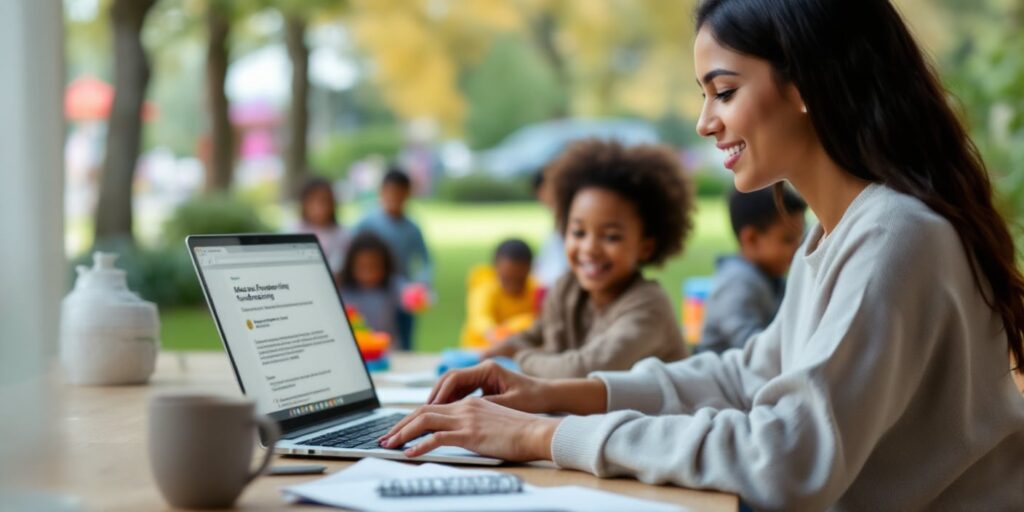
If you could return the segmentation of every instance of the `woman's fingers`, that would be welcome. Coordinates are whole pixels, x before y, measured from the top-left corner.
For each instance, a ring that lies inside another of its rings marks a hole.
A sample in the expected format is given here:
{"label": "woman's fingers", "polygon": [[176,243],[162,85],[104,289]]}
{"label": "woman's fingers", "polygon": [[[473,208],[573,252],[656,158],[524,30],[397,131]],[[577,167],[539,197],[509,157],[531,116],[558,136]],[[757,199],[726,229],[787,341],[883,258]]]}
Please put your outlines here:
{"label": "woman's fingers", "polygon": [[411,412],[394,425],[385,435],[381,437],[381,442],[391,437],[406,426],[410,422],[426,411],[428,406],[420,406]]}
{"label": "woman's fingers", "polygon": [[405,426],[408,422],[412,420],[415,416],[423,407],[421,406],[411,412],[404,417],[395,424],[385,435],[381,437],[381,441],[383,441],[390,437],[399,430]]}
{"label": "woman's fingers", "polygon": [[453,375],[453,371],[448,371],[441,376],[438,381],[433,387],[430,393],[426,402],[428,404],[434,403],[435,398],[437,395],[439,390],[449,378]]}
{"label": "woman's fingers", "polygon": [[[474,371],[476,367],[464,370],[456,370],[449,373],[447,378],[440,382],[435,388],[433,395],[428,400],[427,404],[446,404],[462,398],[478,387],[476,384],[477,378]],[[467,391],[466,388],[474,388]]]}
{"label": "woman's fingers", "polygon": [[446,373],[444,378],[437,383],[428,400],[427,404],[441,404],[450,403],[462,399],[477,389],[483,387],[485,394],[493,391],[493,382],[501,378],[494,374],[500,367],[492,362],[485,362],[466,369],[456,370]]}
{"label": "woman's fingers", "polygon": [[441,413],[432,411],[420,413],[392,435],[385,436],[382,445],[386,448],[397,448],[402,446],[407,442],[417,438],[428,432],[450,430],[456,426],[457,419]]}
{"label": "woman's fingers", "polygon": [[486,395],[482,397],[483,399],[498,405],[518,410],[524,409],[516,402],[521,400],[515,391],[500,394],[490,395]]}

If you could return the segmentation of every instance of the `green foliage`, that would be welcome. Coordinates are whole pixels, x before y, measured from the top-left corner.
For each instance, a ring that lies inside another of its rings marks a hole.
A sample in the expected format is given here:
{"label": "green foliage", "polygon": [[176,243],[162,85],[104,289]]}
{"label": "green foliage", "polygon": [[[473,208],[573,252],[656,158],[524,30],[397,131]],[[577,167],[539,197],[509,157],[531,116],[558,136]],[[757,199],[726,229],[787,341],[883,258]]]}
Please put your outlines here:
{"label": "green foliage", "polygon": [[319,174],[332,179],[340,179],[345,177],[352,164],[360,160],[373,155],[379,155],[388,160],[394,160],[402,147],[402,135],[396,125],[366,127],[352,132],[334,134],[324,139],[313,148],[310,160],[312,166]]}
{"label": "green foliage", "polygon": [[484,173],[473,173],[459,178],[444,178],[441,182],[438,189],[438,197],[443,200],[459,203],[494,203],[532,200],[533,196],[528,179],[499,179]]}
{"label": "green foliage", "polygon": [[732,187],[732,180],[726,175],[708,170],[700,170],[691,175],[691,179],[696,191],[697,197],[708,198],[720,198],[726,196]]}
{"label": "green foliage", "polygon": [[[192,306],[202,304],[203,298],[199,284],[184,244],[177,244],[164,249],[146,249],[122,242],[115,242],[95,249],[120,255],[114,266],[125,270],[127,274],[128,287],[142,298],[156,303],[159,307]],[[76,258],[70,262],[72,269],[80,265],[92,267],[92,253],[87,253]]]}
{"label": "green foliage", "polygon": [[[197,306],[203,302],[202,292],[184,243],[184,238],[191,234],[204,234],[265,232],[269,229],[260,218],[256,209],[248,202],[226,195],[207,195],[184,203],[178,207],[163,227],[164,246],[152,248],[139,247],[124,239],[109,242],[96,246],[94,250],[117,253],[119,257],[115,265],[127,271],[128,286],[143,298],[157,303],[159,307]],[[92,257],[90,252],[71,260],[71,269],[79,265],[92,266]]]}
{"label": "green foliage", "polygon": [[202,303],[203,297],[199,283],[184,244],[162,250],[140,249],[126,253],[123,264],[129,275],[129,286],[147,300],[153,301],[161,307],[184,305],[197,305]]}
{"label": "green foliage", "polygon": [[976,15],[973,26],[970,36],[963,38],[960,46],[944,63],[946,81],[964,105],[970,106],[963,111],[969,123],[972,138],[978,146],[994,178],[994,184],[1004,213],[1024,224],[1024,38],[1020,37],[1019,30],[1024,21],[1024,8],[1007,6],[1001,8],[993,4]]}
{"label": "green foliage", "polygon": [[661,141],[676,147],[683,147],[699,145],[704,143],[703,138],[695,131],[695,121],[685,119],[681,116],[670,113],[659,119],[656,123],[656,128]]}
{"label": "green foliage", "polygon": [[[212,195],[195,199],[181,205],[164,226],[163,236],[165,247],[141,248],[123,240],[104,244],[94,249],[120,254],[116,265],[127,271],[128,286],[143,298],[157,303],[159,307],[190,306],[201,304],[203,299],[200,287],[184,244],[184,237],[190,234],[207,234],[267,231],[266,225],[259,219],[255,208],[246,202],[223,195]],[[71,262],[72,268],[81,265],[91,266],[91,254],[84,254]]]}
{"label": "green foliage", "polygon": [[506,36],[496,40],[483,61],[469,73],[466,85],[466,92],[469,108],[466,130],[470,146],[479,149],[493,146],[520,127],[530,123],[548,119],[560,110],[566,99],[552,71],[537,52],[519,37]]}
{"label": "green foliage", "polygon": [[211,194],[195,198],[180,205],[164,225],[163,238],[171,248],[183,243],[185,237],[192,234],[212,234],[265,232],[269,229],[260,218],[256,209],[249,203],[225,194]]}

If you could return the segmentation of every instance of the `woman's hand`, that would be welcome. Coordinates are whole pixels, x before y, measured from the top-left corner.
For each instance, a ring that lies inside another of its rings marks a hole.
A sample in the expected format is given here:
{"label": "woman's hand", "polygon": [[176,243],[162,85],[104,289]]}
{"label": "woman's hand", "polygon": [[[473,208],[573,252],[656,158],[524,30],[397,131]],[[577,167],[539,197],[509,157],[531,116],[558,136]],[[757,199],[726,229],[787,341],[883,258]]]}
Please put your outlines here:
{"label": "woman's hand", "polygon": [[431,435],[403,452],[408,456],[417,457],[442,446],[456,446],[468,449],[483,455],[496,457],[510,461],[551,460],[551,440],[561,419],[540,417],[510,409],[485,399],[473,397],[455,403],[421,406],[397,424],[380,441],[381,446],[387,448],[398,448],[426,433]]}
{"label": "woman's hand", "polygon": [[460,400],[481,388],[485,400],[520,411],[539,413],[553,412],[554,404],[550,400],[554,394],[550,391],[555,382],[527,376],[507,369],[492,361],[487,361],[469,368],[449,371],[442,376],[434,387],[426,404],[446,404]]}
{"label": "woman's hand", "polygon": [[607,391],[603,381],[594,378],[566,379],[545,379],[527,376],[507,369],[492,361],[486,361],[473,367],[446,372],[437,382],[427,400],[428,405],[448,404],[463,399],[478,389],[482,391],[483,399],[516,410],[534,413],[566,413],[584,415],[603,413],[607,411]]}

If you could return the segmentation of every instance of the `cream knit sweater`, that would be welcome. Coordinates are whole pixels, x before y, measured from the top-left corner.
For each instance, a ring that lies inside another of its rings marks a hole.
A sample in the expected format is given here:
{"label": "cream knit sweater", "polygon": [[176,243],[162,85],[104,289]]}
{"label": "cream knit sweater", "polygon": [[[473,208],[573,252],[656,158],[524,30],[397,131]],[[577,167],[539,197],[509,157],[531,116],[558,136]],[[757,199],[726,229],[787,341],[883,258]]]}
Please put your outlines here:
{"label": "cream knit sweater", "polygon": [[756,509],[795,510],[1024,510],[1024,399],[1013,384],[1007,363],[1006,337],[999,317],[986,305],[975,285],[963,247],[950,224],[919,201],[877,184],[867,187],[850,206],[834,231],[823,240],[820,226],[813,229],[793,262],[783,304],[774,322],[744,347],[717,355],[709,352],[670,365],[653,359],[642,360],[631,371],[593,374],[606,382],[609,414],[564,418],[552,441],[553,459],[558,465],[604,476],[629,475],[645,482],[730,491]]}

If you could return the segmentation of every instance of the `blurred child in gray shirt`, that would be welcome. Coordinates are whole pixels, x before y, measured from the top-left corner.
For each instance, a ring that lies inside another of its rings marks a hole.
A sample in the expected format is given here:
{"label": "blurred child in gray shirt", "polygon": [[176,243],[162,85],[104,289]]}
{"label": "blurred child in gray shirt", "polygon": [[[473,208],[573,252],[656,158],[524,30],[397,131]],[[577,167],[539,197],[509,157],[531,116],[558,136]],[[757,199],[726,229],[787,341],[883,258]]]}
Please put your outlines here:
{"label": "blurred child in gray shirt", "polygon": [[804,217],[807,205],[796,193],[787,188],[782,188],[781,204],[777,204],[772,187],[750,193],[732,192],[729,197],[729,209],[731,224],[739,246],[738,254],[722,257],[717,262],[711,293],[705,304],[704,325],[696,352],[711,351],[720,353],[730,348],[742,348],[751,336],[763,330],[773,319],[781,303],[784,289],[784,276],[803,237],[805,226]]}

